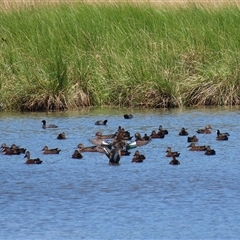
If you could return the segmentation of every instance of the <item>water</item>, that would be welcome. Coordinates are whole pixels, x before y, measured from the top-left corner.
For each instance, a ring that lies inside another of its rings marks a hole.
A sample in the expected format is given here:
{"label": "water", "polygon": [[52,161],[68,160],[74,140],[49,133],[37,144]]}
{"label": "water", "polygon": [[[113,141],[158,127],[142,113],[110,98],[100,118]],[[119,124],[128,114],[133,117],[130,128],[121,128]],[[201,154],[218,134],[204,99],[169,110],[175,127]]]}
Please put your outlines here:
{"label": "water", "polygon": [[[29,150],[32,158],[38,157],[44,162],[40,165],[25,165],[23,155],[9,156],[0,154],[0,203],[1,207],[0,216],[0,239],[28,240],[43,239],[180,239],[240,239],[240,211],[239,205],[240,193],[239,176],[240,168],[239,149],[240,115],[238,109],[211,109],[196,109],[161,111],[131,111],[135,118],[127,120],[122,117],[125,112],[117,110],[93,110],[78,112],[54,113],[0,113],[1,137],[1,142],[10,145],[14,143]],[[83,153],[83,159],[75,160],[70,157],[78,143],[83,143],[86,147],[92,144],[88,141],[98,130],[105,134],[114,133],[120,125],[133,134],[137,132],[150,134],[152,130],[157,130],[160,124],[170,132],[164,139],[154,139],[147,145],[138,148],[139,152],[146,156],[146,160],[142,163],[131,163],[132,156],[136,149],[131,150],[132,155],[121,157],[120,166],[109,166],[107,157],[103,154],[97,153]],[[201,152],[192,152],[188,150],[186,137],[179,137],[178,133],[182,127],[188,128],[189,136],[195,135],[198,128],[202,128],[207,124],[211,124],[214,129],[213,133],[209,135],[196,135],[199,139],[198,145],[210,145],[216,152],[216,156],[206,156]],[[164,156],[168,146],[181,153],[179,160],[181,164],[177,166],[168,165],[170,159]],[[59,155],[43,155],[40,150],[46,145],[50,148],[60,147],[61,151]],[[220,142],[216,140],[216,129],[230,133],[229,141]],[[58,125],[59,129],[41,129],[41,122],[45,118],[48,124],[53,123]],[[108,126],[94,126],[95,121],[108,119]],[[66,132],[67,140],[56,140],[57,135],[61,132]]]}

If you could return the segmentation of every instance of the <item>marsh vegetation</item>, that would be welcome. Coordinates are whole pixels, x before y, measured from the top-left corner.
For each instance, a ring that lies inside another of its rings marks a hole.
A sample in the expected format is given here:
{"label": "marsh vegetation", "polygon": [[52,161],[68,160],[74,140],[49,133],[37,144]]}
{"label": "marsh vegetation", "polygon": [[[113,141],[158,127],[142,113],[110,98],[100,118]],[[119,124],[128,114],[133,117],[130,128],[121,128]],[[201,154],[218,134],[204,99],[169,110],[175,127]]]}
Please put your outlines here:
{"label": "marsh vegetation", "polygon": [[240,13],[238,5],[225,5],[213,8],[194,5],[173,7],[167,6],[157,6],[149,4],[136,5],[130,4],[90,4],[77,3],[71,4],[28,6],[4,10],[0,9],[0,106],[1,110],[43,111],[52,110],[76,109],[87,106],[106,106],[156,108],[209,105],[240,105],[240,65],[239,61],[240,49]]}

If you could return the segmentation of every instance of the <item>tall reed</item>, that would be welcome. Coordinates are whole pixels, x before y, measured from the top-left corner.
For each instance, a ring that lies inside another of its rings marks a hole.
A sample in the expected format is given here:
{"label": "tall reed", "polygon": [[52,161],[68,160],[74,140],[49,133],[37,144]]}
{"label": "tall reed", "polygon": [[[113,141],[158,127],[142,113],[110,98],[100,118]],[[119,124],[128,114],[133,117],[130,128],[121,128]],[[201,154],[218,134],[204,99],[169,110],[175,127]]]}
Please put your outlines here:
{"label": "tall reed", "polygon": [[54,6],[43,5],[34,7],[27,7],[0,12],[0,51],[0,72],[1,84],[0,105],[2,109],[30,111],[72,109],[91,105],[98,106],[105,105],[125,107],[174,107],[196,105],[240,105],[239,53],[240,45],[238,27],[240,23],[240,12],[238,7],[234,5],[211,8],[193,5],[182,7],[157,7],[152,5],[112,4],[103,5],[75,4],[61,4]]}

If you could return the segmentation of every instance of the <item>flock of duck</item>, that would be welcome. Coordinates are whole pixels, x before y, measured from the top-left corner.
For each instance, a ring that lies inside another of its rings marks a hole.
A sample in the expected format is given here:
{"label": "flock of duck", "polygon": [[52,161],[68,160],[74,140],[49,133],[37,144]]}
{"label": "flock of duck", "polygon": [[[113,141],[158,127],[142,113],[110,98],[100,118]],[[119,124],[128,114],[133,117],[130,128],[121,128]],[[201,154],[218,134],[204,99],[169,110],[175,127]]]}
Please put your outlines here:
{"label": "flock of duck", "polygon": [[[105,154],[107,157],[110,165],[119,165],[122,156],[128,156],[132,153],[129,150],[146,145],[147,144],[154,139],[160,138],[164,138],[168,134],[168,130],[164,129],[161,124],[157,131],[153,130],[150,135],[146,134],[145,133],[143,137],[138,131],[134,135],[135,139],[133,141],[133,136],[131,136],[130,132],[119,126],[115,133],[111,134],[103,135],[102,132],[98,132],[95,134],[95,138],[89,140],[94,145],[88,146],[84,146],[82,143],[78,144],[77,149],[73,152],[72,157],[74,159],[83,159],[83,152],[96,152]],[[21,148],[15,144],[8,146],[5,142],[1,146],[1,150],[2,154],[10,155],[14,155],[25,154],[24,158],[26,158],[26,164],[41,164],[43,161],[39,158],[31,159],[29,150],[28,152],[26,148]],[[198,139],[196,135],[190,136],[184,127],[179,131],[179,136],[187,136],[188,147],[190,151],[204,151],[204,155],[215,155],[216,151],[209,146],[203,145],[196,145]],[[180,161],[176,158],[180,156],[180,153],[171,149],[169,146],[166,151],[166,157],[171,157],[169,164],[175,165],[179,165]],[[146,159],[145,155],[141,154],[139,150],[136,150],[132,158],[132,162],[138,163],[142,162]],[[42,154],[59,154],[62,150],[58,148],[49,149],[48,146],[44,146],[42,150]],[[226,141],[230,135],[229,133],[221,133],[218,129],[216,132],[216,140],[222,141]],[[212,134],[212,128],[209,124],[205,126],[205,128],[196,130],[197,134]],[[58,128],[58,126],[54,124],[46,125],[46,120],[42,120],[42,128],[45,129],[54,128]],[[107,125],[108,120],[100,120],[96,122],[95,121],[95,125]],[[57,136],[58,140],[67,139],[64,131]],[[124,119],[133,119],[133,114],[124,114]]]}

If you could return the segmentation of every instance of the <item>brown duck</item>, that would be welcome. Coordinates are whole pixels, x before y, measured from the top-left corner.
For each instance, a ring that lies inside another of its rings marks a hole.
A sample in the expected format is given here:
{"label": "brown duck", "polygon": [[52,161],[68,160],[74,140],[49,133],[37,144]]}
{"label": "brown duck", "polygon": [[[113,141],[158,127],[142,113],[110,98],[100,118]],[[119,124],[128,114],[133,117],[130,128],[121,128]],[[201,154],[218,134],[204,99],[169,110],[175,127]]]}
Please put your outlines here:
{"label": "brown duck", "polygon": [[188,137],[187,140],[187,142],[198,142],[198,137],[197,139],[196,135],[191,136],[193,137]]}
{"label": "brown duck", "polygon": [[57,139],[62,140],[62,139],[66,139],[66,136],[64,132],[60,133],[57,137]]}
{"label": "brown duck", "polygon": [[194,151],[206,151],[207,149],[208,148],[204,145],[205,146],[196,146],[195,143],[192,143],[188,146],[189,150]]}
{"label": "brown duck", "polygon": [[62,150],[58,148],[49,149],[48,146],[44,146],[43,150],[42,148],[42,153],[45,154],[60,154],[58,153]]}
{"label": "brown duck", "polygon": [[179,133],[179,136],[187,136],[188,134],[188,133],[184,127],[183,127]]}
{"label": "brown duck", "polygon": [[176,151],[172,151],[171,147],[168,147],[166,151],[167,155],[166,153],[166,157],[171,157],[175,156],[176,157],[180,156],[180,153]]}
{"label": "brown duck", "polygon": [[31,159],[30,157],[30,153],[31,152],[27,151],[24,157],[25,158],[27,158],[26,162],[24,163],[29,164],[41,164],[42,162],[43,161],[38,158],[34,159]]}
{"label": "brown duck", "polygon": [[205,155],[215,155],[216,153],[214,149],[211,149],[210,145],[209,147],[208,145],[205,153]]}
{"label": "brown duck", "polygon": [[148,140],[146,140],[142,137],[141,137],[140,133],[136,132],[138,133],[135,133],[134,137],[135,135],[135,141],[137,146],[141,146],[145,145],[149,143],[150,139]]}
{"label": "brown duck", "polygon": [[92,146],[88,146],[86,147],[81,143],[76,147],[78,147],[78,151],[81,152],[97,152],[104,153],[104,151],[103,147],[99,146],[94,146],[96,145]]}
{"label": "brown duck", "polygon": [[76,149],[72,155],[72,158],[75,159],[82,159],[83,157],[81,153],[77,150]]}
{"label": "brown duck", "polygon": [[141,153],[137,150],[136,150],[133,156],[132,162],[134,162],[138,163],[142,162],[146,159],[144,155],[143,154],[139,154]]}
{"label": "brown duck", "polygon": [[154,129],[150,135],[151,138],[164,138],[165,136],[165,134],[163,134],[159,133],[161,134],[157,133]]}
{"label": "brown duck", "polygon": [[176,156],[173,156],[172,160],[169,162],[169,164],[174,165],[179,165],[180,163],[180,162],[177,158],[176,160]]}
{"label": "brown duck", "polygon": [[204,129],[198,129],[196,132],[200,134],[211,134],[212,133],[211,130],[212,129],[211,125],[207,124]]}

